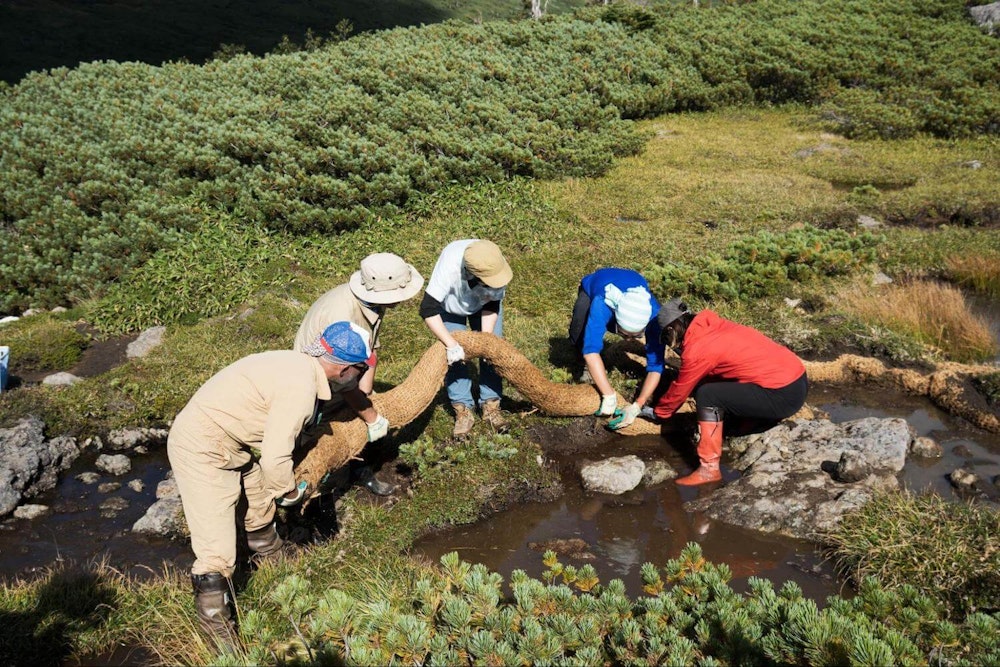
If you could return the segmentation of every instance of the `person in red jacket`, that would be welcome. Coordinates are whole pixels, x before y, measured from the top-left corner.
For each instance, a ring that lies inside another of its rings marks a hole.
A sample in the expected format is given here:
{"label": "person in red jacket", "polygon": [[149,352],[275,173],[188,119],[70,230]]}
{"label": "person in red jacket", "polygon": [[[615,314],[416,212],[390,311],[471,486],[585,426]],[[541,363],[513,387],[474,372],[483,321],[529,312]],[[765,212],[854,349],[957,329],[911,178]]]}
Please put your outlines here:
{"label": "person in red jacket", "polygon": [[719,465],[722,449],[724,417],[729,416],[776,422],[795,414],[804,404],[808,388],[804,364],[793,352],[754,329],[728,320],[708,309],[693,314],[680,299],[673,299],[662,307],[658,315],[661,331],[661,342],[679,353],[681,364],[678,377],[659,399],[653,410],[654,417],[661,420],[669,419],[693,392],[695,401],[700,438],[697,447],[700,465],[693,473],[675,480],[678,484],[691,486],[721,480]]}

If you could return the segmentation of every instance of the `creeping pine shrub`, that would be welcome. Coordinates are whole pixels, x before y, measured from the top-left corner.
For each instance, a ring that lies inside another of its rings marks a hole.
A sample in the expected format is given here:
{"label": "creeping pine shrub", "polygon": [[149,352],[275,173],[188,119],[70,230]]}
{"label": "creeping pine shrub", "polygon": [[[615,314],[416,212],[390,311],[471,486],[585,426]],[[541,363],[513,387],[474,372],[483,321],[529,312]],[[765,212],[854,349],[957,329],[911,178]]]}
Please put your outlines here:
{"label": "creeping pine shrub", "polygon": [[819,277],[846,275],[874,260],[876,247],[882,238],[867,232],[853,236],[842,230],[820,230],[810,225],[802,228],[780,233],[763,232],[732,244],[722,254],[708,253],[691,264],[668,262],[647,267],[644,272],[654,289],[663,293],[685,294],[698,299],[711,300],[719,298],[757,298],[784,293],[791,283],[807,284]]}
{"label": "creeping pine shrub", "polygon": [[451,185],[512,178],[603,174],[617,157],[636,153],[644,142],[629,120],[678,111],[712,109],[734,104],[797,102],[826,105],[835,128],[853,135],[891,137],[924,131],[948,138],[1000,131],[1000,50],[965,17],[963,1],[760,0],[698,8],[689,5],[634,8],[622,2],[544,21],[455,23],[382,31],[304,51],[258,58],[242,54],[200,65],[102,62],[29,74],[0,99],[0,312],[88,297],[224,211],[251,225],[301,232],[350,230],[402,209],[415,197]]}
{"label": "creeping pine shrub", "polygon": [[[554,664],[700,664],[921,665],[931,648],[937,651],[944,664],[988,664],[1000,657],[1000,617],[978,614],[959,625],[943,621],[937,604],[911,587],[898,591],[883,591],[875,580],[867,580],[851,601],[832,596],[822,611],[791,581],[777,590],[766,580],[751,577],[747,593],[735,593],[729,585],[729,567],[706,562],[698,544],[691,543],[662,569],[648,563],[642,567],[645,596],[630,598],[621,579],[602,584],[592,566],[562,566],[551,552],[545,555],[546,581],[530,578],[522,570],[513,571],[508,582],[482,565],[462,562],[454,552],[441,558],[440,567],[415,575],[403,599],[358,599],[339,589],[317,590],[295,574],[278,587],[274,599],[282,616],[294,621],[295,638],[272,645],[283,649],[278,662],[317,661],[321,655],[330,664],[362,665],[379,664],[473,665]],[[504,596],[505,582],[512,594]]]}

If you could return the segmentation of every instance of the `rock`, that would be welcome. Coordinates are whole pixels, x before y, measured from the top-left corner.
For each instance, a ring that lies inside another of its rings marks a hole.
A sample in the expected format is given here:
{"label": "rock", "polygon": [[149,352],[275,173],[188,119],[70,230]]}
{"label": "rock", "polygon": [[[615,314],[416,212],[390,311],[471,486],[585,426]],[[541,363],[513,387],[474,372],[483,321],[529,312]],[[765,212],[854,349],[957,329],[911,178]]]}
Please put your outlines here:
{"label": "rock", "polygon": [[133,491],[137,493],[141,493],[145,487],[144,483],[139,479],[135,479],[128,482],[127,486]]}
{"label": "rock", "polygon": [[101,512],[101,516],[105,518],[112,518],[129,506],[129,502],[123,498],[115,496],[106,499],[98,506]]}
{"label": "rock", "polygon": [[854,451],[843,451],[841,456],[835,467],[834,477],[838,482],[845,483],[852,483],[860,481],[867,478],[871,471],[864,456]]}
{"label": "rock", "polygon": [[93,448],[98,451],[102,450],[104,445],[103,440],[98,436],[93,436],[85,440],[82,446],[83,449]]}
{"label": "rock", "polygon": [[971,450],[966,445],[960,444],[953,447],[952,452],[955,456],[958,456],[966,459],[970,459],[974,456]]}
{"label": "rock", "polygon": [[165,445],[168,434],[167,429],[147,428],[116,429],[107,434],[107,447],[113,451],[120,451],[130,449],[142,445]]}
{"label": "rock", "polygon": [[50,509],[47,505],[35,504],[26,504],[16,508],[13,513],[14,518],[29,520],[34,519],[49,513]]}
{"label": "rock", "polygon": [[85,484],[93,484],[97,482],[100,478],[100,474],[93,472],[84,472],[75,476],[75,479]]}
{"label": "rock", "polygon": [[995,2],[990,4],[971,7],[968,9],[970,16],[975,24],[983,28],[986,33],[992,35],[996,34],[1000,23],[1000,2]]}
{"label": "rock", "polygon": [[49,311],[54,314],[64,313],[68,311],[69,310],[65,307],[61,306],[56,306]]}
{"label": "rock", "polygon": [[44,437],[44,423],[36,417],[25,417],[10,428],[0,430],[0,517],[10,514],[23,499],[55,488],[59,473],[70,467],[80,454],[74,438],[60,437],[46,441]]}
{"label": "rock", "polygon": [[[734,449],[742,452],[733,463],[733,467],[742,472],[741,478],[686,504],[688,511],[705,511],[712,519],[753,529],[808,539],[836,525],[843,513],[866,502],[876,490],[897,485],[896,474],[902,469],[913,435],[905,420],[866,418],[838,424],[822,419],[785,422],[765,432],[742,437]],[[823,470],[829,471],[851,481],[836,481]]]}
{"label": "rock", "polygon": [[158,483],[155,494],[157,499],[160,499],[168,497],[178,496],[179,492],[175,481],[172,476],[172,475]]}
{"label": "rock", "polygon": [[29,317],[40,314],[44,312],[44,310],[37,308],[29,308],[22,313],[22,317]]}
{"label": "rock", "polygon": [[102,471],[117,476],[127,474],[131,469],[131,463],[127,456],[119,454],[113,455],[102,454],[96,459],[95,466]]}
{"label": "rock", "polygon": [[597,557],[590,551],[590,547],[584,540],[577,538],[569,538],[565,539],[554,539],[543,542],[529,542],[527,547],[535,551],[545,552],[551,550],[559,556],[577,560],[592,560]]}
{"label": "rock", "polygon": [[857,224],[864,229],[870,230],[882,227],[882,222],[868,215],[859,215],[857,219]]}
{"label": "rock", "polygon": [[642,477],[642,484],[648,487],[655,486],[665,481],[676,478],[678,475],[677,471],[669,464],[665,461],[659,460],[654,460],[645,464],[645,470]]}
{"label": "rock", "polygon": [[128,359],[145,357],[154,349],[159,346],[162,342],[166,327],[162,326],[157,326],[144,331],[138,336],[136,340],[128,344],[126,351],[126,355]]}
{"label": "rock", "polygon": [[962,163],[962,166],[966,168],[976,170],[982,168],[982,163],[978,160],[967,161]]}
{"label": "rock", "polygon": [[580,472],[584,488],[589,491],[614,495],[621,494],[636,488],[641,481],[645,470],[645,464],[636,455],[610,458],[596,463],[588,463],[582,467]]}
{"label": "rock", "polygon": [[784,301],[787,306],[792,309],[798,308],[802,301],[802,299],[798,298],[791,298],[785,297]]}
{"label": "rock", "polygon": [[0,325],[17,321],[21,318],[17,316],[6,316],[1,318],[0,319]]}
{"label": "rock", "polygon": [[890,284],[894,282],[892,278],[880,271],[878,271],[873,275],[872,282],[872,286],[877,286],[886,284]]}
{"label": "rock", "polygon": [[117,482],[107,482],[99,485],[98,488],[98,492],[102,494],[106,494],[115,492],[121,488],[121,483]]}
{"label": "rock", "polygon": [[941,458],[943,455],[943,448],[938,442],[931,438],[926,436],[920,436],[915,438],[911,446],[910,451],[913,455],[925,458]]}
{"label": "rock", "polygon": [[960,468],[953,471],[948,478],[951,484],[958,490],[968,492],[976,492],[976,488],[979,478],[977,474],[970,470],[964,468]]}
{"label": "rock", "polygon": [[176,495],[159,499],[149,509],[132,527],[132,531],[137,533],[170,536],[184,534],[186,529],[180,497]]}
{"label": "rock", "polygon": [[83,380],[79,377],[67,372],[59,372],[46,376],[42,381],[42,385],[66,386],[75,384]]}

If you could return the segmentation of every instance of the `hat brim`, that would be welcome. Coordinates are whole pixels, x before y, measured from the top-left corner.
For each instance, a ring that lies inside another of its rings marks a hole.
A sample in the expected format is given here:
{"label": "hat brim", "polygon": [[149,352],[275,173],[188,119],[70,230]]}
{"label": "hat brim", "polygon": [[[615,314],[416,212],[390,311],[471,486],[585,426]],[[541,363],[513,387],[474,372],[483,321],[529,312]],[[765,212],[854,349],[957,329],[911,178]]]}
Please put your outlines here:
{"label": "hat brim", "polygon": [[507,263],[504,268],[499,272],[489,277],[477,276],[488,287],[496,289],[504,287],[511,281],[513,274],[511,267]]}
{"label": "hat brim", "polygon": [[353,294],[359,299],[368,303],[383,305],[397,303],[408,300],[421,291],[425,280],[416,269],[410,265],[411,281],[404,287],[388,290],[379,291],[369,290],[364,287],[360,270],[356,271],[349,280],[349,286]]}

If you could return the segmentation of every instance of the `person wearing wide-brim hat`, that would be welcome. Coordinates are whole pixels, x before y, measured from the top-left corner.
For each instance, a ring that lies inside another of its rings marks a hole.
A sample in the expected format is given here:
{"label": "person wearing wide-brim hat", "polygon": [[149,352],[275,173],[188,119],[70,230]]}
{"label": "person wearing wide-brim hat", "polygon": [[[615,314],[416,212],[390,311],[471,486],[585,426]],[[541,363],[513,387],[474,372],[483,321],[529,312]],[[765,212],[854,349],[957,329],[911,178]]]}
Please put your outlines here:
{"label": "person wearing wide-brim hat", "polygon": [[[474,426],[475,405],[472,383],[464,361],[466,352],[452,335],[452,331],[472,329],[502,337],[503,317],[502,302],[513,273],[500,248],[491,240],[465,239],[452,242],[443,249],[430,276],[420,308],[420,314],[431,331],[446,347],[448,369],[445,379],[447,393],[456,417],[453,436],[466,436]],[[484,420],[500,432],[508,427],[501,410],[502,378],[488,361],[482,360],[479,369],[479,403]]]}
{"label": "person wearing wide-brim hat", "polygon": [[232,577],[237,565],[237,505],[243,497],[246,509],[242,524],[254,559],[272,557],[286,547],[275,526],[276,505],[292,506],[302,501],[309,492],[306,481],[295,482],[293,452],[304,429],[314,420],[318,402],[331,398],[331,382],[344,384],[370,369],[373,358],[368,332],[352,322],[340,321],[331,324],[301,351],[285,350],[263,352],[245,357],[222,369],[200,387],[172,423],[167,442],[168,459],[177,485],[195,556],[191,574],[199,623],[206,634],[219,646],[237,645]]}
{"label": "person wearing wide-brim hat", "polygon": [[[609,427],[615,429],[632,422],[640,410],[653,396],[663,372],[663,347],[659,343],[660,328],[656,318],[660,305],[651,293],[647,280],[638,272],[625,268],[605,267],[584,276],[580,282],[569,328],[569,338],[583,359],[589,379],[601,395],[601,404],[596,414],[600,416],[615,416],[609,423]],[[645,339],[646,361],[646,376],[633,402],[617,412],[617,395],[608,378],[601,352],[604,346],[604,337],[609,331],[626,339]]]}
{"label": "person wearing wide-brim hat", "polygon": [[681,363],[678,376],[652,409],[652,418],[662,420],[669,419],[690,395],[694,395],[700,437],[697,446],[699,466],[695,471],[676,480],[677,484],[691,486],[722,480],[719,465],[723,442],[723,419],[729,417],[766,423],[776,423],[796,413],[805,402],[809,385],[804,364],[795,353],[755,329],[728,320],[707,309],[693,314],[680,299],[672,299],[661,308],[658,318],[662,329],[661,342],[679,352]]}
{"label": "person wearing wide-brim hat", "polygon": [[369,398],[374,387],[381,323],[386,310],[415,296],[423,288],[424,280],[418,270],[394,253],[377,253],[366,256],[361,262],[359,270],[350,277],[349,281],[330,290],[317,299],[308,310],[297,332],[293,347],[297,352],[312,343],[330,322],[341,321],[352,322],[368,332],[375,353],[374,362],[368,371],[359,378],[350,380],[346,384],[332,383],[331,387],[369,426],[369,442],[387,435],[388,421],[377,413]]}

